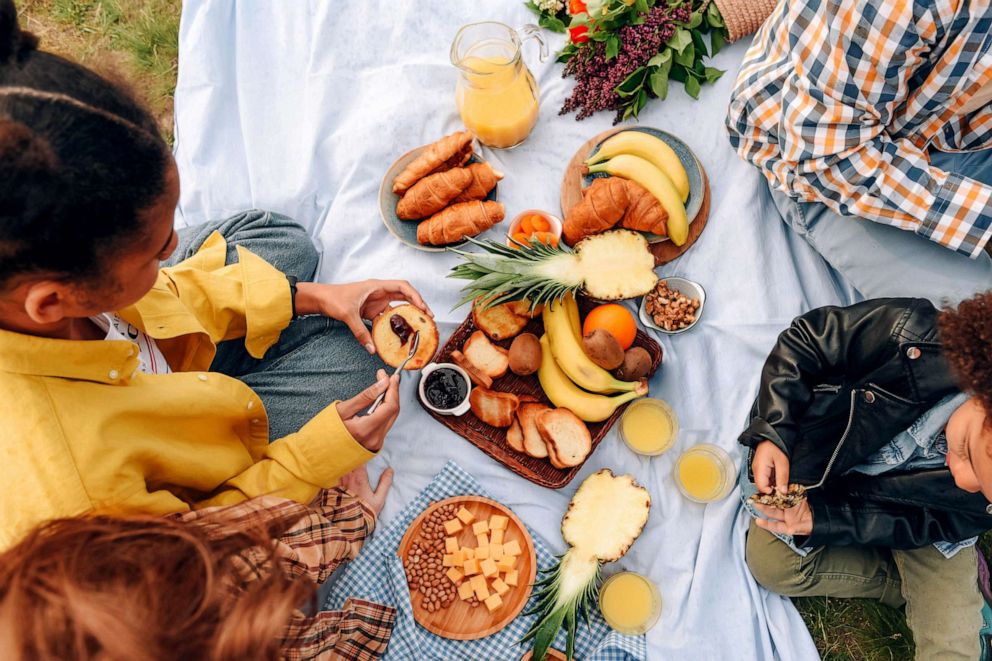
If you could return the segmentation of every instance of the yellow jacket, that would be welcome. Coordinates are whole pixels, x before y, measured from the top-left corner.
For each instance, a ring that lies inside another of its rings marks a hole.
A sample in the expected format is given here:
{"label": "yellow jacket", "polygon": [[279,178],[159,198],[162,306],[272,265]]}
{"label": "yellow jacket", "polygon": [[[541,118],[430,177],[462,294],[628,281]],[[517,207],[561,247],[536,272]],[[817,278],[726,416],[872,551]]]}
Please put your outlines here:
{"label": "yellow jacket", "polygon": [[260,398],[239,380],[207,371],[219,341],[244,337],[250,355],[261,357],[291,320],[290,292],[284,275],[259,257],[238,246],[239,263],[225,266],[226,242],[215,232],[194,257],[173,267],[162,269],[156,285],[139,303],[117,314],[154,338],[175,373],[154,376],[138,372],[138,346],[130,341],[70,341],[44,338],[0,330],[0,418],[5,426],[0,446],[0,548],[7,547],[40,521],[95,511],[169,513],[237,502],[266,493],[306,503],[321,489],[335,486],[339,477],[373,457],[349,435],[332,403],[295,433],[269,443],[267,417]]}

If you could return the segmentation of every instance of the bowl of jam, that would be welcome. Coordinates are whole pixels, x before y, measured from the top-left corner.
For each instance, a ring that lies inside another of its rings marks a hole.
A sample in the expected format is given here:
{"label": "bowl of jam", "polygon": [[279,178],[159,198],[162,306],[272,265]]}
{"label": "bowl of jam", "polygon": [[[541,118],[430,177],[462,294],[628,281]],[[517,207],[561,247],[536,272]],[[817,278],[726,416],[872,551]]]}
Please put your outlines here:
{"label": "bowl of jam", "polygon": [[460,367],[451,363],[431,363],[423,368],[419,384],[419,396],[423,404],[430,410],[438,414],[459,416],[465,414],[470,409],[469,398],[471,384],[468,374]]}

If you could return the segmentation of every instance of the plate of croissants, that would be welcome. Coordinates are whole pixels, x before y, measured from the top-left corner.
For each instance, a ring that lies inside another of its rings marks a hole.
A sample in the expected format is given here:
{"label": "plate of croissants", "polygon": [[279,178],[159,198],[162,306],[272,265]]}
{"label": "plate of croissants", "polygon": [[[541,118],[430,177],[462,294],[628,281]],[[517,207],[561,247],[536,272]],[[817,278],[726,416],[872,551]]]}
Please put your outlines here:
{"label": "plate of croissants", "polygon": [[704,175],[699,161],[683,141],[669,133],[648,127],[632,127],[606,133],[605,138],[593,140],[581,149],[567,171],[563,188],[563,233],[566,243],[573,245],[587,236],[618,227],[643,232],[650,244],[670,240],[680,247],[688,240],[690,225],[698,216],[704,197]]}
{"label": "plate of croissants", "polygon": [[505,215],[504,205],[497,201],[499,180],[504,176],[473,151],[472,135],[465,130],[444,137],[437,141],[411,150],[396,160],[386,173],[379,194],[380,211],[386,227],[402,242],[420,250],[439,251],[464,244],[467,237],[477,236],[502,221]]}

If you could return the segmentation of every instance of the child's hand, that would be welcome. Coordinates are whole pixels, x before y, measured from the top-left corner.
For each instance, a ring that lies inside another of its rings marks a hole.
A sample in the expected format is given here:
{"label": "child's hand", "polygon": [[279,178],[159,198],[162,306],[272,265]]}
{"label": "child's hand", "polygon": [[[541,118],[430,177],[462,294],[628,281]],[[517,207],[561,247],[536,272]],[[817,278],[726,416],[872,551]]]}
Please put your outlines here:
{"label": "child's hand", "polygon": [[765,440],[758,445],[755,451],[752,463],[752,471],[757,489],[762,493],[771,493],[773,487],[777,487],[780,493],[786,493],[788,489],[789,477],[789,459],[784,452],[780,449],[770,440]]}
{"label": "child's hand", "polygon": [[[357,442],[371,452],[378,452],[382,447],[387,433],[394,423],[400,412],[399,396],[399,375],[388,376],[386,371],[379,369],[377,382],[351,399],[337,403],[337,410],[346,428]],[[384,390],[386,395],[381,405],[370,415],[363,414]]]}
{"label": "child's hand", "polygon": [[366,503],[378,517],[385,503],[387,494],[392,482],[394,472],[392,468],[385,469],[381,475],[377,487],[373,490],[370,483],[367,470],[364,465],[343,476],[338,486],[348,491]]}
{"label": "child's hand", "polygon": [[788,509],[781,509],[771,506],[767,506],[755,503],[754,507],[768,519],[756,519],[756,524],[760,527],[773,533],[797,536],[803,536],[811,534],[813,526],[813,516],[807,500],[803,500],[800,504]]}

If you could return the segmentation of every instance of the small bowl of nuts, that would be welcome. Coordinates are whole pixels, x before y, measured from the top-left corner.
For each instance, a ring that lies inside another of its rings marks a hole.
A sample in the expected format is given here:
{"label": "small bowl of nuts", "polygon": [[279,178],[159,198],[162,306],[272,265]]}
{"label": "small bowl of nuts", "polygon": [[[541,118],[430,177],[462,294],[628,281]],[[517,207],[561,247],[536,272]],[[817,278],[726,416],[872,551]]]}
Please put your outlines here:
{"label": "small bowl of nuts", "polygon": [[680,277],[670,277],[659,280],[654,289],[642,298],[639,313],[640,320],[646,326],[667,334],[676,334],[684,332],[696,325],[702,313],[705,301],[705,291],[699,283]]}

